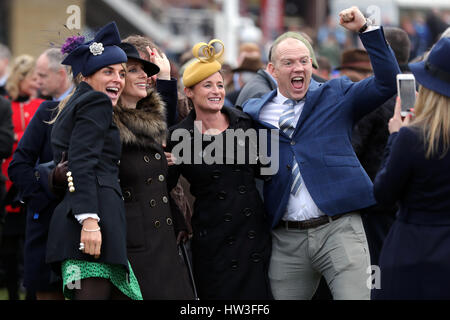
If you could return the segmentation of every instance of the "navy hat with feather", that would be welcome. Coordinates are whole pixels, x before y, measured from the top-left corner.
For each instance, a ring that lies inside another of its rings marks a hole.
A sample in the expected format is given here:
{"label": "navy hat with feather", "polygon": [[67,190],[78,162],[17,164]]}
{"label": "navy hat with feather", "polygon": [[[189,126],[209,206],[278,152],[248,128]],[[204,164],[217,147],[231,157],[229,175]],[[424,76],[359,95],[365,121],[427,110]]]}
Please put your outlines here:
{"label": "navy hat with feather", "polygon": [[80,73],[84,76],[88,76],[100,69],[106,66],[121,63],[127,62],[127,57],[124,51],[120,47],[116,46],[121,43],[120,35],[115,22],[111,22],[100,29],[96,34],[93,40],[84,43],[84,37],[71,37],[67,39],[61,50],[64,53],[68,53],[67,57],[62,62],[62,64],[71,66],[73,75],[75,77]]}

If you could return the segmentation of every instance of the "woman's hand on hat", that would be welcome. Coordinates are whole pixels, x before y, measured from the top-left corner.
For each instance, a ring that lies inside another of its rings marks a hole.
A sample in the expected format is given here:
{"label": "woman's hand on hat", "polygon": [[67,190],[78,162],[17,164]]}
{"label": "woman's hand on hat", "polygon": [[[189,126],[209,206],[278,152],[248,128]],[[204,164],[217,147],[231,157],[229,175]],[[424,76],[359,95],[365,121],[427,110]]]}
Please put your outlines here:
{"label": "woman's hand on hat", "polygon": [[393,116],[389,121],[388,126],[390,134],[394,133],[399,131],[401,127],[406,126],[409,124],[411,119],[412,119],[413,115],[412,113],[408,113],[407,116],[402,119],[401,112],[401,101],[400,97],[397,97]]}
{"label": "woman's hand on hat", "polygon": [[170,63],[168,59],[164,53],[162,51],[161,55],[156,48],[151,48],[147,45],[146,49],[149,54],[150,58],[150,62],[151,62],[155,64],[160,68],[160,72],[157,74],[157,78],[163,80],[170,80],[171,78],[170,74],[171,70]]}

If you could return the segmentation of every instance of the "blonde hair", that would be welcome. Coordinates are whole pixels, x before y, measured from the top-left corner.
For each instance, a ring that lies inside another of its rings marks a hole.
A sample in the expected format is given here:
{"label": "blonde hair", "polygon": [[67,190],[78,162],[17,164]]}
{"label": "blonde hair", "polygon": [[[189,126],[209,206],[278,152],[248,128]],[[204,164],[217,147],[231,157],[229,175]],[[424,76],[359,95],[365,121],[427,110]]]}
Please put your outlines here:
{"label": "blonde hair", "polygon": [[35,60],[32,56],[24,54],[19,56],[14,59],[10,74],[7,81],[5,88],[12,100],[16,100],[20,94],[20,83],[28,76],[34,72],[35,64]]}
{"label": "blonde hair", "polygon": [[450,98],[422,86],[420,86],[418,98],[414,107],[415,117],[410,126],[418,128],[421,131],[426,151],[425,155],[427,159],[437,156],[443,158],[449,150],[450,144]]}

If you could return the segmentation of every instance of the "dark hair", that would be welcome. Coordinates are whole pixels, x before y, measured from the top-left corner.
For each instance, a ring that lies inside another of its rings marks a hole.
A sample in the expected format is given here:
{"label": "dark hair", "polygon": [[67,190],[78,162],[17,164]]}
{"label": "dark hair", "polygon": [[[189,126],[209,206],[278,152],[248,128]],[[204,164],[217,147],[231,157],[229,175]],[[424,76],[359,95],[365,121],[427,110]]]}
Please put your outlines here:
{"label": "dark hair", "polygon": [[150,38],[139,35],[131,35],[122,40],[122,42],[123,42],[132,44],[139,52],[145,54],[145,60],[150,60],[150,57],[146,49],[147,45],[151,48],[156,48],[160,54],[162,53],[160,49]]}
{"label": "dark hair", "polygon": [[400,65],[407,64],[409,60],[410,54],[411,43],[407,33],[403,29],[392,27],[385,27],[384,30],[385,37],[387,41],[393,50],[397,61]]}

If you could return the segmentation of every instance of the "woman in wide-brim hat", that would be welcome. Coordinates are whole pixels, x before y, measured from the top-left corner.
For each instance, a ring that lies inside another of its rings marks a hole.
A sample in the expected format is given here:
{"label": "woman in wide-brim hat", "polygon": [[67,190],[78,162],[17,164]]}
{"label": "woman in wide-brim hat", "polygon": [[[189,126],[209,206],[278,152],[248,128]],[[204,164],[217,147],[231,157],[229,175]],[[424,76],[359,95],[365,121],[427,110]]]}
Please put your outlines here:
{"label": "woman in wide-brim hat", "polygon": [[[123,43],[119,45],[128,56],[126,83],[118,103],[114,108],[114,121],[119,128],[122,144],[122,151],[119,178],[124,197],[127,223],[127,241],[128,257],[139,284],[144,300],[160,299],[194,299],[187,269],[177,247],[177,236],[184,232],[187,236],[184,218],[171,198],[166,182],[168,166],[163,147],[166,141],[167,130],[166,119],[166,107],[161,95],[153,88],[147,91],[148,78],[158,74],[160,70],[159,66],[141,58],[137,49],[131,43]],[[169,62],[157,59],[163,68]],[[154,54],[158,55],[157,51],[153,49]]]}
{"label": "woman in wide-brim hat", "polygon": [[[189,115],[180,123],[170,128],[168,147],[173,153],[175,165],[169,167],[169,189],[174,186],[180,174],[188,180],[191,192],[195,199],[192,220],[193,236],[191,240],[194,276],[200,299],[272,299],[268,276],[269,260],[271,249],[270,229],[262,200],[255,186],[255,176],[258,172],[256,145],[254,139],[236,138],[233,133],[239,132],[243,133],[252,128],[252,119],[239,109],[224,107],[225,92],[220,60],[224,50],[217,51],[215,45],[223,47],[221,40],[213,40],[208,43],[200,43],[193,47],[193,54],[198,59],[187,66],[183,74],[184,91],[193,107]],[[216,148],[210,143],[217,142]],[[184,141],[179,141],[181,135]]]}
{"label": "woman in wide-brim hat", "polygon": [[400,99],[397,100],[394,116],[389,123],[390,135],[385,153],[386,157],[374,181],[374,191],[377,201],[381,203],[399,203],[399,209],[396,219],[384,243],[380,258],[380,268],[374,278],[378,279],[373,292],[373,298],[380,299],[450,299],[450,231],[450,65],[447,60],[450,53],[450,38],[442,38],[433,48],[425,61],[408,65],[420,86],[414,110],[414,119],[409,116],[402,120],[400,113]]}
{"label": "woman in wide-brim hat", "polygon": [[63,290],[66,297],[78,300],[91,299],[142,299],[140,288],[127,259],[126,244],[126,226],[124,204],[119,182],[119,171],[121,148],[119,132],[113,120],[113,107],[117,103],[125,84],[127,56],[123,50],[117,46],[120,42],[120,37],[115,23],[110,23],[102,28],[92,41],[85,42],[78,38],[69,40],[63,48],[68,54],[62,63],[71,66],[74,76],[81,74],[82,81],[67,101],[60,104],[58,113],[54,121],[51,138],[55,164],[62,161],[63,154],[67,154],[68,165],[67,180],[67,189],[61,202],[55,209],[51,220],[48,237],[46,261],[54,266],[62,275],[64,285]]}

